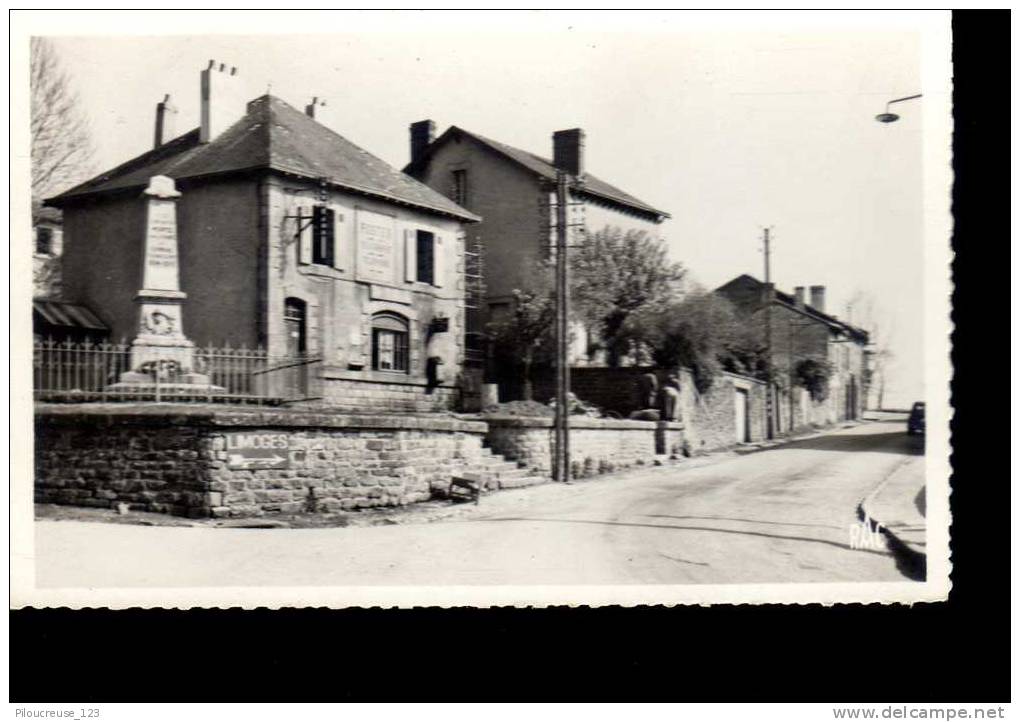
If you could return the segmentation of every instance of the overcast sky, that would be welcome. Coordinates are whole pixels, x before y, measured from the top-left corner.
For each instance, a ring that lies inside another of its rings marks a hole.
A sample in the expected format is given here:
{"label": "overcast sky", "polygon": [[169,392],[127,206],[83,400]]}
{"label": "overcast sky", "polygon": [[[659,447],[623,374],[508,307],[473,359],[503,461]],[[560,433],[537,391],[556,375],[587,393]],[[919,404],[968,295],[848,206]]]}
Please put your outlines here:
{"label": "overcast sky", "polygon": [[[323,121],[342,135],[400,169],[408,160],[407,125],[423,118],[435,119],[440,133],[451,123],[541,155],[550,156],[552,131],[579,126],[587,132],[586,165],[591,172],[672,215],[662,228],[672,253],[699,283],[712,288],[743,272],[762,277],[761,227],[773,227],[773,276],[780,289],[820,284],[828,287],[827,311],[846,318],[846,302],[859,291],[871,296],[895,356],[886,403],[905,404],[923,397],[922,348],[923,285],[922,99],[899,104],[900,122],[882,125],[873,119],[890,99],[921,92],[921,36],[899,15],[856,16],[852,25],[827,15],[753,17],[731,12],[707,22],[681,14],[642,16],[520,14],[510,20],[462,13],[454,24],[420,14],[389,15],[383,20],[338,14],[329,22],[299,24],[322,35],[69,36],[53,38],[90,118],[97,148],[97,170],[107,169],[151,148],[155,103],[170,92],[180,109],[178,132],[198,126],[199,72],[210,58],[236,66],[251,98],[269,92],[302,109],[313,95],[327,99]],[[134,32],[184,32],[188,26],[140,22]],[[948,245],[947,237],[927,240]],[[859,309],[849,320],[862,322]]]}

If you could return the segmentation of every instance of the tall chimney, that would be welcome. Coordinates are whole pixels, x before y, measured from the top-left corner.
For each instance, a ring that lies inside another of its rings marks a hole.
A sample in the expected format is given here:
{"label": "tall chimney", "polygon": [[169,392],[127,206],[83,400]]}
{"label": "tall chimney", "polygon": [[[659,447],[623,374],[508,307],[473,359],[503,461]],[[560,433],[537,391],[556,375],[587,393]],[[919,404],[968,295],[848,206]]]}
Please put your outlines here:
{"label": "tall chimney", "polygon": [[317,106],[326,107],[326,101],[317,97],[313,97],[311,103],[305,106],[305,113],[310,117],[314,119],[316,116],[316,110]]}
{"label": "tall chimney", "polygon": [[553,135],[553,163],[556,168],[575,176],[581,176],[584,172],[584,143],[585,135],[583,130],[579,128],[556,131]]}
{"label": "tall chimney", "polygon": [[794,287],[795,302],[796,308],[803,308],[805,304],[805,287],[801,286]]}
{"label": "tall chimney", "polygon": [[154,149],[157,149],[170,140],[174,138],[176,130],[177,107],[172,104],[170,95],[166,94],[162,102],[157,103],[155,119],[154,140]]}
{"label": "tall chimney", "polygon": [[435,140],[435,123],[431,120],[421,120],[410,125],[410,152],[411,162],[414,163],[421,159],[429,145]]}
{"label": "tall chimney", "polygon": [[810,296],[811,300],[810,305],[816,310],[825,313],[825,295],[826,287],[821,285],[810,286]]}
{"label": "tall chimney", "polygon": [[207,143],[216,139],[220,134],[245,115],[247,107],[242,88],[237,76],[237,68],[210,60],[207,68],[201,71],[201,106],[200,143]]}

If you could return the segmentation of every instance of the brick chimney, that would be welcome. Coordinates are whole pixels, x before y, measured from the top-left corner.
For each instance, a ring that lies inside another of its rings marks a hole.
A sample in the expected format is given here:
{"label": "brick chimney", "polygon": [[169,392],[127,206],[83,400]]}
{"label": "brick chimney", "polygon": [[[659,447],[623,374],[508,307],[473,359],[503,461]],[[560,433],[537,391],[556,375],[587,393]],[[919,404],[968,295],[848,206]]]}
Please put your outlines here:
{"label": "brick chimney", "polygon": [[427,148],[435,139],[435,123],[431,120],[426,119],[411,124],[409,128],[410,134],[410,158],[412,163],[415,163],[422,158]]}
{"label": "brick chimney", "polygon": [[201,71],[201,104],[200,143],[207,143],[213,141],[224,131],[245,115],[247,106],[237,74],[237,68],[210,60],[207,68]]}
{"label": "brick chimney", "polygon": [[176,129],[177,108],[172,104],[170,95],[166,94],[163,101],[159,102],[156,107],[154,137],[154,149],[157,149],[175,137]]}
{"label": "brick chimney", "polygon": [[326,107],[326,101],[317,97],[313,97],[310,104],[306,105],[305,110],[306,115],[314,119],[316,118],[316,107]]}
{"label": "brick chimney", "polygon": [[825,313],[825,295],[826,287],[820,285],[810,286],[810,305],[816,310]]}
{"label": "brick chimney", "polygon": [[796,307],[802,309],[805,304],[805,287],[801,286],[794,287],[795,303]]}
{"label": "brick chimney", "polygon": [[584,172],[584,141],[585,135],[583,130],[579,128],[565,130],[553,132],[553,163],[556,168],[575,176],[581,176]]}

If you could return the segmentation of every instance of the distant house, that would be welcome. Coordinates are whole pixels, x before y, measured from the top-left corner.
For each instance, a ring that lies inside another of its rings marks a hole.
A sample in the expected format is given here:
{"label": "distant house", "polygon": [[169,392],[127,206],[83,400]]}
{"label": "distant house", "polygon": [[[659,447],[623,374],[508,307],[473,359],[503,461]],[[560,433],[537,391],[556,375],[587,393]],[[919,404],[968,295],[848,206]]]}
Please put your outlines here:
{"label": "distant house", "polygon": [[[776,431],[784,431],[812,424],[825,424],[860,418],[864,408],[868,333],[825,312],[825,286],[810,286],[810,299],[805,296],[805,287],[796,287],[793,295],[774,289],[771,318],[771,359],[778,389],[773,407]],[[731,301],[742,316],[764,334],[769,293],[765,283],[744,273],[714,291]],[[796,384],[798,368],[806,362],[824,362],[831,370],[824,399],[812,399],[807,390]]]}
{"label": "distant house", "polygon": [[88,308],[108,326],[114,338],[130,339],[137,333],[139,309],[133,297],[140,288],[147,204],[143,192],[152,177],[168,176],[182,195],[175,205],[184,332],[197,345],[263,346],[275,357],[319,357],[324,401],[336,406],[395,411],[429,411],[451,408],[458,400],[458,372],[463,359],[464,318],[462,288],[464,225],[478,221],[478,216],[363,150],[314,119],[314,103],[303,113],[270,94],[249,101],[239,96],[232,73],[212,66],[202,72],[201,120],[197,127],[175,138],[170,133],[173,110],[168,97],[157,106],[154,148],[46,202],[64,213],[64,297]]}
{"label": "distant house", "polygon": [[[585,134],[580,128],[554,132],[551,159],[498,142],[454,125],[435,138],[435,124],[427,119],[410,125],[411,161],[404,171],[483,218],[469,230],[469,239],[480,245],[484,259],[484,291],[477,314],[469,314],[469,333],[482,334],[485,324],[510,305],[514,289],[526,288],[537,261],[548,259],[555,237],[555,193],[558,170],[571,175],[569,219],[571,243],[580,243],[584,236],[608,226],[647,231],[653,238],[661,235],[660,225],[670,215],[590,173],[585,165]],[[580,338],[571,350],[572,363],[587,363],[585,339]]]}

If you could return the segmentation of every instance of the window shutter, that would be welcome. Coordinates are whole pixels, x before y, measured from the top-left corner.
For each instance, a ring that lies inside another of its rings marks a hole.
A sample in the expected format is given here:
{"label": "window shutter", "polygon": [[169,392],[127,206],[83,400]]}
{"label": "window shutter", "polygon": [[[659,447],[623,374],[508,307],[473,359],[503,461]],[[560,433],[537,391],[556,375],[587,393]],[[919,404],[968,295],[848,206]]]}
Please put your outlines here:
{"label": "window shutter", "polygon": [[340,230],[339,226],[344,220],[343,214],[331,208],[333,215],[333,240],[332,255],[334,268],[342,269],[341,243],[341,239],[343,235]]}
{"label": "window shutter", "polygon": [[310,208],[306,207],[299,207],[297,221],[299,232],[297,241],[298,249],[298,260],[299,264],[312,264],[312,225],[311,220],[312,214]]}
{"label": "window shutter", "polygon": [[442,288],[444,284],[445,262],[444,242],[442,236],[434,235],[433,258],[434,262],[433,271],[433,285],[438,288]]}
{"label": "window shutter", "polygon": [[417,243],[416,232],[411,229],[404,230],[405,250],[405,280],[408,282],[414,282],[417,278]]}

